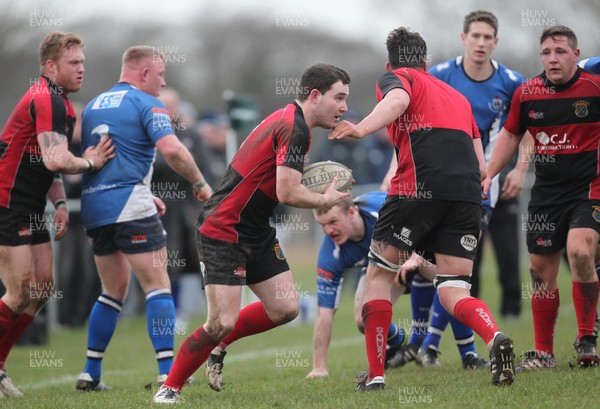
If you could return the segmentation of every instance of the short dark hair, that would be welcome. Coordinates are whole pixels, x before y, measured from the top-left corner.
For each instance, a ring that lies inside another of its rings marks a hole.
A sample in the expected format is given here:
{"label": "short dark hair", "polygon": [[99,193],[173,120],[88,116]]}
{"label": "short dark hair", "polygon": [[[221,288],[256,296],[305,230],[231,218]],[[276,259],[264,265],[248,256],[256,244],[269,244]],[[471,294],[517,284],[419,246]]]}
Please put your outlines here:
{"label": "short dark hair", "polygon": [[578,43],[577,38],[574,32],[569,27],[562,25],[557,25],[555,26],[547,27],[544,29],[540,38],[540,45],[548,38],[553,38],[557,36],[564,36],[566,37],[570,47],[576,51]]}
{"label": "short dark hair", "polygon": [[305,101],[308,97],[313,89],[317,89],[321,94],[325,94],[336,82],[341,81],[344,85],[350,83],[350,77],[345,71],[340,68],[327,64],[320,63],[308,67],[303,73],[300,82],[300,87],[297,97],[298,101]]}
{"label": "short dark hair", "polygon": [[498,21],[495,15],[488,11],[482,10],[478,10],[472,12],[465,16],[463,26],[463,33],[467,34],[469,31],[471,23],[478,22],[482,22],[487,24],[491,26],[494,30],[494,38],[497,34],[498,30]]}
{"label": "short dark hair", "polygon": [[427,46],[425,40],[416,32],[410,32],[406,27],[400,27],[389,33],[386,41],[386,45],[388,53],[388,61],[393,70],[403,67],[412,68],[424,68],[427,58]]}

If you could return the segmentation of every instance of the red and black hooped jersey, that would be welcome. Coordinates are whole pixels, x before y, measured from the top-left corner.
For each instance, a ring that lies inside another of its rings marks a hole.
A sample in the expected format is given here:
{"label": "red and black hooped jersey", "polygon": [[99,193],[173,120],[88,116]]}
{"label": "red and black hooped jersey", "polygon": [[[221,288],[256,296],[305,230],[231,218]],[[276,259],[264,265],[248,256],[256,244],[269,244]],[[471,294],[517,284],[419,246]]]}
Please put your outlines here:
{"label": "red and black hooped jersey", "polygon": [[229,166],[226,173],[212,197],[207,202],[199,218],[201,223],[200,232],[209,237],[226,242],[256,245],[261,243],[268,237],[274,234],[274,230],[268,223],[278,202],[276,191],[276,170],[278,166],[287,166],[303,173],[305,158],[311,143],[311,133],[305,121],[301,108],[296,104],[289,105],[271,114],[254,129],[240,147]]}
{"label": "red and black hooped jersey", "polygon": [[30,87],[16,106],[4,127],[0,136],[0,206],[21,212],[43,212],[46,204],[46,195],[53,181],[54,174],[45,167],[37,139],[37,135],[43,132],[51,131],[66,135],[70,142],[76,117],[71,104],[60,88],[46,77],[40,76]]}
{"label": "red and black hooped jersey", "polygon": [[535,144],[535,152],[533,156],[536,176],[534,185],[532,189],[530,205],[538,206],[563,204],[572,201],[591,199],[600,199],[599,156],[600,130],[600,77],[578,68],[573,78],[565,84],[555,85],[543,74],[521,85],[515,92],[508,118],[504,126],[507,131],[516,135],[521,135],[527,131],[533,136]]}
{"label": "red and black hooped jersey", "polygon": [[401,68],[383,75],[377,82],[377,98],[380,102],[390,90],[400,88],[406,91],[410,98],[410,103],[404,114],[388,126],[388,132],[398,154],[398,168],[392,180],[389,195],[411,196],[417,199],[463,201],[481,203],[481,194],[479,164],[474,150],[473,139],[480,137],[470,105],[466,98],[448,85],[428,73],[417,69]]}

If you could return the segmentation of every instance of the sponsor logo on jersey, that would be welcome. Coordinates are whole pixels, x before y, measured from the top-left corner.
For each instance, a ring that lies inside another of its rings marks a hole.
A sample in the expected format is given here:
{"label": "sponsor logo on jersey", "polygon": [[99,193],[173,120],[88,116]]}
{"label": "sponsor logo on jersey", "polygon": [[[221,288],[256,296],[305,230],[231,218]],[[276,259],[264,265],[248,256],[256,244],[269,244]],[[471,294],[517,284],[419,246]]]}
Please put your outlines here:
{"label": "sponsor logo on jersey", "polygon": [[413,246],[413,242],[409,239],[412,232],[412,230],[405,227],[402,227],[400,234],[399,234],[395,232],[393,233],[393,237],[401,241],[409,246]]}
{"label": "sponsor logo on jersey", "polygon": [[600,206],[593,206],[594,210],[593,211],[592,216],[595,221],[600,223]]}
{"label": "sponsor logo on jersey", "polygon": [[146,235],[145,234],[142,234],[138,235],[132,235],[131,238],[131,243],[134,244],[142,244],[147,242],[148,240]]}
{"label": "sponsor logo on jersey", "polygon": [[575,109],[575,115],[580,118],[587,117],[589,113],[588,108],[590,104],[589,102],[585,101],[578,101],[573,104],[573,105]]}
{"label": "sponsor logo on jersey", "polygon": [[542,112],[535,112],[534,110],[530,110],[529,112],[528,110],[528,117],[531,119],[543,119],[544,117],[544,113]]}
{"label": "sponsor logo on jersey", "polygon": [[540,247],[548,247],[552,246],[552,240],[550,239],[545,240],[541,237],[538,237],[536,240],[536,245]]}
{"label": "sponsor logo on jersey", "polygon": [[246,276],[246,270],[244,267],[240,266],[233,271],[233,275],[238,278],[245,278]]}
{"label": "sponsor logo on jersey", "polygon": [[120,106],[125,94],[129,91],[125,90],[123,91],[109,92],[101,94],[94,102],[91,109],[93,110],[104,109],[118,108]]}
{"label": "sponsor logo on jersey", "polygon": [[473,251],[476,249],[478,241],[476,237],[474,235],[468,234],[467,235],[463,235],[460,241],[461,245],[468,251]]}
{"label": "sponsor logo on jersey", "polygon": [[20,237],[27,237],[32,235],[32,234],[31,230],[27,227],[23,227],[19,230],[18,235]]}
{"label": "sponsor logo on jersey", "polygon": [[277,258],[280,260],[285,260],[285,257],[282,250],[280,245],[278,244],[276,244],[273,249]]}
{"label": "sponsor logo on jersey", "polygon": [[384,362],[385,358],[385,348],[384,337],[383,332],[384,334],[384,328],[382,327],[376,327],[376,341],[377,355],[377,359],[381,361],[379,362]]}

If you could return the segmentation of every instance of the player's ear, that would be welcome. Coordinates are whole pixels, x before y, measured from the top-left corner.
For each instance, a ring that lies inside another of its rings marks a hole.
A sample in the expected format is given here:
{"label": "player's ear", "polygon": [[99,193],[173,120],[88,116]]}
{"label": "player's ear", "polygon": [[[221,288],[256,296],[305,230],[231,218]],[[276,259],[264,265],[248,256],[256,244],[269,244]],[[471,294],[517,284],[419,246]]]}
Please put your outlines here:
{"label": "player's ear", "polygon": [[317,103],[319,102],[322,95],[319,90],[315,89],[312,89],[309,95],[309,98],[308,98],[310,102]]}
{"label": "player's ear", "polygon": [[391,66],[389,62],[386,62],[385,67],[386,72],[390,72],[392,71]]}

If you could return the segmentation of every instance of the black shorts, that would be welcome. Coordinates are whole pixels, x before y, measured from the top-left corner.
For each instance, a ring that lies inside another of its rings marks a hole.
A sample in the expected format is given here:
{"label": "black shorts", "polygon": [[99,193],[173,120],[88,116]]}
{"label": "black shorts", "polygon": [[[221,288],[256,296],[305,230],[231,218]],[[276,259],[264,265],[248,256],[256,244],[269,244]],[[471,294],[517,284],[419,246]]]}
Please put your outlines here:
{"label": "black shorts", "polygon": [[379,213],[379,217],[374,227],[373,240],[385,242],[405,251],[412,251],[416,249],[426,250],[436,253],[455,256],[474,260],[476,255],[481,221],[481,205],[462,201],[447,201],[437,200],[423,201],[407,198],[403,196],[388,196]]}
{"label": "black shorts", "polygon": [[237,286],[255,284],[262,282],[290,269],[279,243],[274,234],[265,244],[254,246],[226,242],[210,238],[196,231],[196,242],[204,286],[211,284],[233,285]]}
{"label": "black shorts", "polygon": [[566,247],[568,231],[574,228],[590,228],[600,233],[600,200],[586,200],[562,205],[550,206],[529,206],[528,211],[527,220],[523,221],[527,232],[526,236],[526,240],[529,253],[536,254],[549,254],[560,250]]}
{"label": "black shorts", "polygon": [[101,256],[111,254],[117,251],[121,251],[127,254],[135,254],[149,252],[160,249],[166,246],[166,232],[158,215],[156,214],[147,218],[118,223],[102,226],[88,230],[87,234],[92,240],[92,248],[94,255]]}
{"label": "black shorts", "polygon": [[21,213],[4,207],[0,207],[0,246],[7,246],[35,245],[45,243],[50,241],[50,236],[47,226],[47,222],[51,222],[44,213]]}

